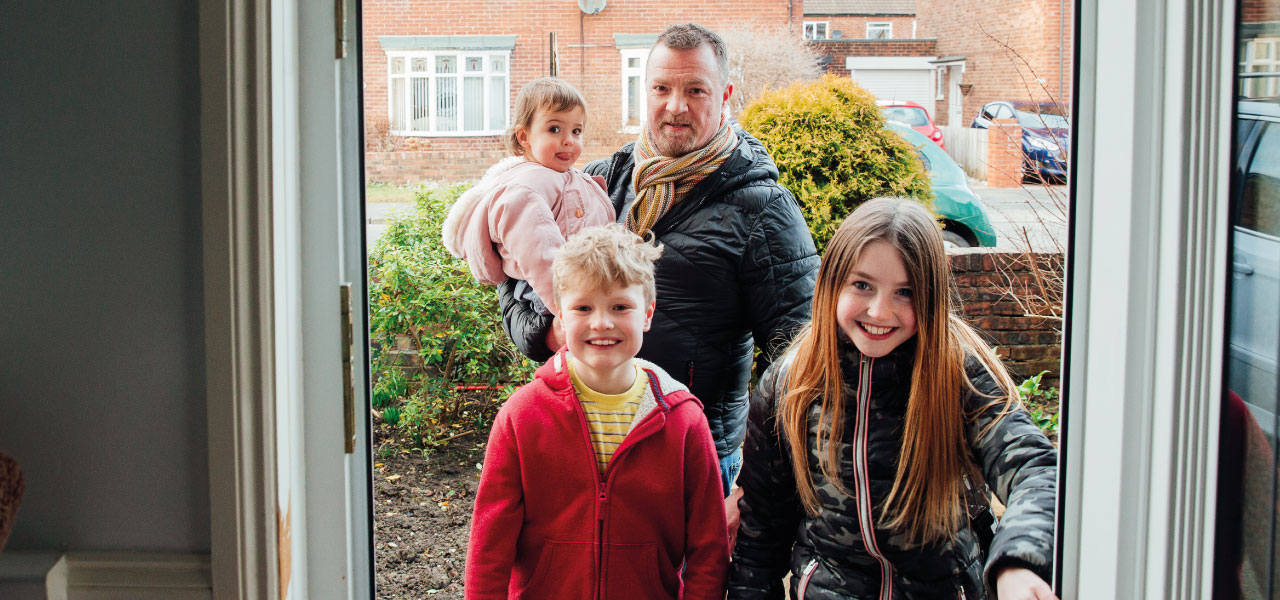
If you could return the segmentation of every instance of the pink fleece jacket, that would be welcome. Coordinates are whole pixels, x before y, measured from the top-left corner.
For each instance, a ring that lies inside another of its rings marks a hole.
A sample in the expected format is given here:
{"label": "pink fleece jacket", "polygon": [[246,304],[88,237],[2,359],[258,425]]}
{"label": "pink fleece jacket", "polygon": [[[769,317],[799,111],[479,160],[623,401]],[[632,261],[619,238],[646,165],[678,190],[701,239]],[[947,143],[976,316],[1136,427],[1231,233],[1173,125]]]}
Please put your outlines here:
{"label": "pink fleece jacket", "polygon": [[602,225],[615,221],[616,213],[605,191],[603,179],[591,177],[576,169],[559,172],[529,160],[509,159],[492,166],[482,181],[458,199],[451,209],[442,232],[444,244],[454,255],[467,261],[474,278],[483,283],[498,285],[509,277],[527,281],[543,302],[555,313],[560,313],[554,303],[551,269],[553,254],[569,236],[586,227]]}

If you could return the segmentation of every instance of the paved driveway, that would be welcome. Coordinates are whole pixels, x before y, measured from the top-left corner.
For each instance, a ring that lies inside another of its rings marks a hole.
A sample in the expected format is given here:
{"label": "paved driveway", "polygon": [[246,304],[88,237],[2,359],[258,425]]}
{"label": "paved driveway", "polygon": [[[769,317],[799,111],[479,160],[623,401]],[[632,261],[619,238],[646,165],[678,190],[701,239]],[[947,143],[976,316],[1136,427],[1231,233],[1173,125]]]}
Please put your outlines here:
{"label": "paved driveway", "polygon": [[1024,249],[1030,243],[1031,249],[1038,251],[1065,251],[1067,243],[1067,224],[1068,188],[1063,185],[1036,185],[1026,184],[1017,189],[991,188],[980,185],[972,185],[973,189],[983,201],[998,238],[997,248],[1008,249]]}

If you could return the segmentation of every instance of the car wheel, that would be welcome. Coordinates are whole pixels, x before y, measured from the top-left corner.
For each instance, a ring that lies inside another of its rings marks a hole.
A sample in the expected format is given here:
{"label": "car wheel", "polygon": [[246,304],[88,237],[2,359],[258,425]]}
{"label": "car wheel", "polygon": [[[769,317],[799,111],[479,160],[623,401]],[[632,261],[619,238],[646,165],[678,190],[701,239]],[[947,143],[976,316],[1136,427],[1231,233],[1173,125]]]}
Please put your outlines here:
{"label": "car wheel", "polygon": [[942,238],[945,246],[965,248],[972,247],[972,244],[964,237],[959,233],[953,230],[948,230],[944,229],[942,232]]}

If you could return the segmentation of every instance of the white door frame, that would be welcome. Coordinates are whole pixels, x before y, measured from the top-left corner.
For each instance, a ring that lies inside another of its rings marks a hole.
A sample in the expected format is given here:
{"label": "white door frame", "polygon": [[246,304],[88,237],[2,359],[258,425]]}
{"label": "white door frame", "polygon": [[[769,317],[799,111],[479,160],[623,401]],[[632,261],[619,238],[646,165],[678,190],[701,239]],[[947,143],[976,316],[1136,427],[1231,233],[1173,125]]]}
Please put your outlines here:
{"label": "white door frame", "polygon": [[[1219,0],[1081,0],[1073,178],[1075,191],[1067,323],[1064,458],[1059,571],[1063,599],[1206,597],[1210,582],[1226,263],[1226,192],[1230,138],[1233,4]],[[217,598],[268,598],[278,594],[276,542],[275,364],[297,360],[303,370],[305,482],[293,535],[305,537],[305,557],[294,557],[294,575],[307,581],[306,598],[359,598],[367,596],[368,556],[359,506],[361,463],[338,452],[337,367],[337,282],[362,280],[352,264],[356,203],[342,201],[360,181],[352,126],[340,110],[359,89],[350,65],[319,52],[333,31],[332,6],[291,3],[297,25],[298,97],[279,109],[298,118],[298,138],[299,240],[282,251],[297,253],[305,356],[275,356],[277,276],[273,222],[292,216],[272,213],[271,59],[273,25],[270,0],[200,0],[200,21],[206,335],[214,591]]]}
{"label": "white door frame", "polygon": [[1062,598],[1115,599],[1208,598],[1211,580],[1227,256],[1227,208],[1232,102],[1234,4],[1220,0],[1083,0],[1079,4],[1078,83],[1074,113],[1074,186],[1066,354],[1064,486],[1060,499],[1060,593]]}
{"label": "white door frame", "polygon": [[[358,62],[355,0],[346,0],[342,35],[347,41],[346,59],[336,59],[335,6],[291,0],[200,0],[201,129],[208,410],[209,425],[213,591],[216,598],[369,598],[372,584],[368,411],[356,410],[356,450],[345,453],[338,285],[352,283],[356,340],[355,406],[367,406],[365,286],[361,196]],[[287,502],[293,539],[286,544],[279,538],[280,500]],[[281,587],[282,555],[289,559],[287,587]]]}

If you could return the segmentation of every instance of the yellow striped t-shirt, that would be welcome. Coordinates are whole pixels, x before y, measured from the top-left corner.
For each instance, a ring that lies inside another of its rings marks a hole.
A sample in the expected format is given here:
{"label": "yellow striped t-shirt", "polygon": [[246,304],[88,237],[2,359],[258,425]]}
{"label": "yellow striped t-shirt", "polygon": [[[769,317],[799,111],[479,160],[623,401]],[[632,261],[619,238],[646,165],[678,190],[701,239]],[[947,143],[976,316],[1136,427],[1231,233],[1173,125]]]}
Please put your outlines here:
{"label": "yellow striped t-shirt", "polygon": [[569,369],[570,377],[584,410],[599,469],[603,474],[614,453],[626,437],[642,399],[647,379],[638,365],[636,367],[636,379],[631,388],[621,394],[614,395],[602,394],[591,389],[578,378],[570,362]]}

